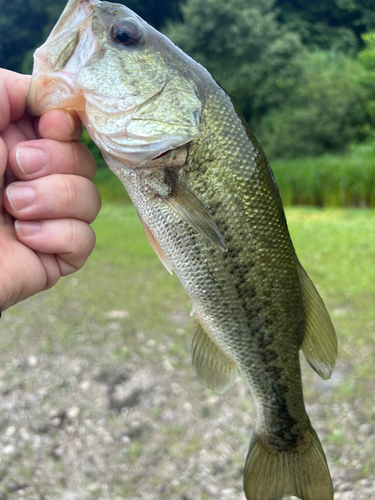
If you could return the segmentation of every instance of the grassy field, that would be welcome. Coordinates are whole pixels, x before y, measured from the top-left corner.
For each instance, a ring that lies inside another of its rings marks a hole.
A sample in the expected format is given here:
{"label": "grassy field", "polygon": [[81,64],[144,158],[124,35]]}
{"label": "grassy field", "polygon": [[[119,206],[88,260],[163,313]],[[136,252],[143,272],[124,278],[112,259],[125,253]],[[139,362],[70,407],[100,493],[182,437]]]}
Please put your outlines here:
{"label": "grassy field", "polygon": [[[3,430],[0,445],[0,498],[54,499],[149,500],[243,500],[241,474],[256,411],[246,384],[241,379],[225,396],[215,396],[198,383],[191,372],[189,357],[189,341],[191,332],[190,301],[175,277],[168,274],[149,246],[133,207],[104,201],[103,209],[94,225],[97,237],[97,248],[82,271],[61,281],[58,286],[7,311],[2,319],[0,343],[0,408],[0,426]],[[334,481],[336,500],[375,500],[375,213],[367,209],[330,209],[288,208],[286,212],[290,231],[299,257],[324,299],[333,319],[339,339],[339,359],[332,379],[325,383],[303,362],[304,391],[308,412],[325,448]]]}

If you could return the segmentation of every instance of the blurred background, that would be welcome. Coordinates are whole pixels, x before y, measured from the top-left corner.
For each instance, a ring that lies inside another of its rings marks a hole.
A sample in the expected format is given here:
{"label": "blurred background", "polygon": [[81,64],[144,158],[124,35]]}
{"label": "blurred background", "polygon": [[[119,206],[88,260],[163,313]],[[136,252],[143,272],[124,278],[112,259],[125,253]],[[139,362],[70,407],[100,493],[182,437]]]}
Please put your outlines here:
{"label": "blurred background", "polygon": [[[241,475],[256,414],[249,390],[241,378],[225,396],[216,396],[197,382],[190,368],[191,303],[175,276],[169,276],[153,253],[123,187],[104,164],[100,153],[85,132],[82,139],[92,151],[99,165],[96,181],[103,199],[103,210],[93,225],[97,236],[97,248],[82,271],[61,281],[53,290],[38,295],[6,311],[0,325],[0,500],[13,498],[75,500],[89,499],[196,500],[244,500]],[[375,500],[375,160],[375,0],[127,0],[126,4],[208,69],[242,111],[270,160],[286,209],[288,223],[297,254],[322,295],[334,323],[339,341],[339,358],[331,381],[323,382],[301,359],[306,405],[311,419],[322,441],[332,473],[336,500]],[[45,40],[64,7],[66,0],[0,0],[0,66],[30,74],[33,51]]]}
{"label": "blurred background", "polygon": [[[370,0],[208,0],[203,2],[199,0],[128,0],[126,4],[152,25],[166,34],[179,46],[209,70],[242,111],[270,160],[285,204],[311,204],[321,206],[371,206],[375,204],[373,153],[375,137],[375,2]],[[33,51],[45,40],[65,5],[65,0],[0,0],[0,66],[17,71],[31,73]]]}

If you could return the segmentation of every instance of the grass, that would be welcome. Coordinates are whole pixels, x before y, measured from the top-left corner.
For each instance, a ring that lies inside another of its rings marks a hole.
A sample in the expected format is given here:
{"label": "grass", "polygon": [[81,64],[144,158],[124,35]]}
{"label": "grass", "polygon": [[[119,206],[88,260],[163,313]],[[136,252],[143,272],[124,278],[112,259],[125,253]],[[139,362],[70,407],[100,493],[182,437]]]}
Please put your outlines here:
{"label": "grass", "polygon": [[[44,312],[37,341],[44,352],[51,353],[60,345],[67,346],[87,343],[87,324],[93,324],[89,342],[100,345],[103,341],[101,330],[108,322],[104,313],[113,310],[126,310],[130,315],[121,321],[122,332],[107,330],[105,342],[113,342],[113,352],[126,358],[135,351],[143,358],[155,356],[162,361],[183,364],[188,347],[191,327],[189,315],[191,302],[175,276],[169,276],[148,243],[134,209],[131,205],[115,205],[105,202],[102,211],[93,225],[97,238],[96,248],[88,263],[79,274],[62,280],[53,293],[44,293],[41,297]],[[338,398],[354,397],[366,393],[367,387],[374,380],[375,336],[375,213],[368,209],[322,209],[293,207],[286,210],[289,228],[298,256],[319,290],[330,312],[339,336],[340,343],[339,356],[341,361],[346,363],[355,383],[348,380],[335,393]],[[141,351],[137,339],[140,332],[153,341]],[[15,309],[12,314],[23,316],[22,308]],[[52,323],[54,334],[50,334]]]}
{"label": "grass", "polygon": [[316,157],[288,160],[275,160],[270,163],[283,200],[284,206],[293,205],[307,205],[331,207],[375,207],[375,148],[373,144],[369,145],[357,146],[345,154],[341,155],[328,154]]}
{"label": "grass", "polygon": [[122,184],[117,177],[113,174],[109,168],[104,165],[98,169],[97,174],[94,181],[100,192],[102,199],[107,202],[123,204],[131,204],[128,194]]}

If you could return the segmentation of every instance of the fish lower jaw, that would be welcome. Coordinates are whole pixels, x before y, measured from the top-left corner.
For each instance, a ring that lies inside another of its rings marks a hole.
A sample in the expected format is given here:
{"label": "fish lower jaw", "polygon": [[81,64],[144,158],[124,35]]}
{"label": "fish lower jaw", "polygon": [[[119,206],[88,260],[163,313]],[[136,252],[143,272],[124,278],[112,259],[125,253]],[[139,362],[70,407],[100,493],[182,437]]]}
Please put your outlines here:
{"label": "fish lower jaw", "polygon": [[43,77],[33,76],[31,82],[29,92],[27,97],[26,112],[34,116],[39,116],[52,109],[73,109],[76,111],[84,111],[85,107],[85,100],[82,94],[73,93],[69,83],[63,81],[55,76],[43,75]]}

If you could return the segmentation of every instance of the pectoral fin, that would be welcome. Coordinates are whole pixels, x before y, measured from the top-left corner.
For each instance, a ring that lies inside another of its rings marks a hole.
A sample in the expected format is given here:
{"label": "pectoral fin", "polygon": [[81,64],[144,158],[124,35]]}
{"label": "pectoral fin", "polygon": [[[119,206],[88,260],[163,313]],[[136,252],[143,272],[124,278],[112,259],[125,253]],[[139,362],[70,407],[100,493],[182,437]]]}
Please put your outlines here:
{"label": "pectoral fin", "polygon": [[148,240],[151,246],[159,258],[161,262],[169,273],[172,274],[172,267],[168,259],[165,255],[163,251],[162,251],[153,234],[147,225],[143,220],[139,214],[138,215],[138,216],[141,222]]}
{"label": "pectoral fin", "polygon": [[215,222],[205,207],[199,200],[172,172],[168,171],[166,175],[170,188],[170,194],[162,198],[165,203],[182,219],[190,226],[200,233],[211,240],[214,244],[219,246],[223,251],[227,250],[224,240]]}
{"label": "pectoral fin", "polygon": [[223,393],[234,384],[238,373],[237,367],[233,361],[227,357],[211,338],[200,321],[196,313],[194,316],[194,328],[191,345],[191,353],[193,368],[199,381],[213,391],[219,393]]}
{"label": "pectoral fin", "polygon": [[331,321],[327,311],[321,298],[310,279],[303,268],[299,266],[300,283],[301,283],[303,301],[306,315],[306,328],[301,348],[310,366],[324,379],[329,379],[334,368],[337,356],[337,338]]}

